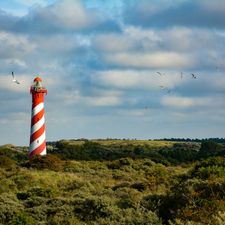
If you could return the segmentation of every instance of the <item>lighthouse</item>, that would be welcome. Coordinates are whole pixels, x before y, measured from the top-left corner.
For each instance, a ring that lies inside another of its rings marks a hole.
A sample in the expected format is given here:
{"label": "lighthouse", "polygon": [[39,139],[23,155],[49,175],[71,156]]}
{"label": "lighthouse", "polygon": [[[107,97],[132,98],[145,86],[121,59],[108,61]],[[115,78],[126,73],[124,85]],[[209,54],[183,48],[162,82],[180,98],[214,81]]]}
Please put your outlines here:
{"label": "lighthouse", "polygon": [[36,77],[34,80],[33,84],[30,88],[30,93],[32,96],[32,103],[31,122],[30,139],[29,152],[29,156],[30,160],[34,155],[46,155],[46,143],[45,126],[44,105],[44,95],[47,94],[47,89],[42,86],[42,80],[40,77]]}

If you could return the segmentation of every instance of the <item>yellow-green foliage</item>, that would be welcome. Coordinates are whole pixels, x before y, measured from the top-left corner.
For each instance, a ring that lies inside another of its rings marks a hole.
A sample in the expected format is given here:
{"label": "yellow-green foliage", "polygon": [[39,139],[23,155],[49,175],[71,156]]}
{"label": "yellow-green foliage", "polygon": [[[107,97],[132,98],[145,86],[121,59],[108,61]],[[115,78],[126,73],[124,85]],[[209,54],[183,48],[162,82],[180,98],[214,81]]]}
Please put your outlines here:
{"label": "yellow-green foliage", "polygon": [[[179,147],[179,158],[181,154],[180,146],[189,148],[189,144],[174,145],[177,143],[153,141],[132,141],[96,140],[95,144],[82,140],[77,143],[73,141],[61,141],[60,149],[64,146],[69,150],[66,158],[62,157],[56,148],[57,156],[51,152],[48,157],[37,158],[32,161],[24,160],[24,151],[15,151],[16,146],[6,146],[8,151],[0,151],[0,156],[8,157],[11,167],[5,166],[0,167],[0,224],[27,224],[74,225],[148,225],[174,224],[198,225],[203,224],[218,225],[223,224],[225,211],[225,179],[223,175],[225,162],[223,157],[217,157],[198,162],[180,163],[178,161],[174,164],[158,152],[163,147],[167,152]],[[88,160],[72,160],[67,157],[72,154],[74,149],[80,151],[84,155],[75,155],[85,157],[88,153]],[[94,160],[89,158],[95,154],[95,150],[99,151]],[[120,154],[119,149],[120,145],[124,154]],[[116,158],[110,159],[110,153]],[[72,148],[75,144],[80,148]],[[128,158],[127,153],[133,156]],[[109,151],[105,155],[104,150]],[[18,160],[21,156],[22,162]],[[107,156],[107,160],[103,158]]]}

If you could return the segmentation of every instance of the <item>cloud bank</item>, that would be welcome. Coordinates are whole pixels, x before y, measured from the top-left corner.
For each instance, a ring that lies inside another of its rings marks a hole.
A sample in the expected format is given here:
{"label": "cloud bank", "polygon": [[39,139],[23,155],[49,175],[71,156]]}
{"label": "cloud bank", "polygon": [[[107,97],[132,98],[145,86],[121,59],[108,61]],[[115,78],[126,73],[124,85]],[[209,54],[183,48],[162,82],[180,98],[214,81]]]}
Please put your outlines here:
{"label": "cloud bank", "polygon": [[[9,143],[27,145],[29,141],[29,136],[31,97],[29,93],[29,88],[35,76],[40,75],[49,92],[46,98],[46,110],[47,140],[53,140],[64,138],[104,138],[108,137],[123,138],[142,138],[140,139],[171,137],[222,137],[224,130],[225,107],[224,103],[225,91],[225,79],[224,75],[225,63],[225,26],[223,1],[202,1],[178,0],[174,1],[162,0],[158,1],[154,0],[126,1],[118,0],[112,3],[100,0],[94,1],[77,1],[67,0],[57,1],[53,0],[32,5],[33,2],[17,1],[20,6],[27,10],[26,14],[21,16],[15,15],[3,8],[0,9],[0,102],[1,106],[0,117],[0,123],[3,128],[0,137],[0,144]],[[13,70],[21,85],[13,84],[11,74]]]}

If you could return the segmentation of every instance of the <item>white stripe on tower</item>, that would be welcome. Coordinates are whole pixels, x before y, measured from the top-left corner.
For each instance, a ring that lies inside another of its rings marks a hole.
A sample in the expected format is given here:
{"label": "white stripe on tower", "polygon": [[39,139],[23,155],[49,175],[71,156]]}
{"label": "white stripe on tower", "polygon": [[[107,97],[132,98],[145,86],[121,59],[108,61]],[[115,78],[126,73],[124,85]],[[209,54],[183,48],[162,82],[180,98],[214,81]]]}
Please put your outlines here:
{"label": "white stripe on tower", "polygon": [[32,111],[32,118],[34,116],[41,111],[44,107],[44,103],[42,102],[40,103],[33,108]]}
{"label": "white stripe on tower", "polygon": [[34,154],[45,155],[46,153],[46,147],[45,128],[44,107],[44,103],[42,102],[41,102],[40,103],[32,108],[32,118],[31,123],[30,142],[29,155],[31,158]]}
{"label": "white stripe on tower", "polygon": [[41,147],[41,143],[42,145],[45,140],[45,131],[44,133],[32,142],[30,144],[30,149],[34,150],[35,149],[39,147],[40,145]]}
{"label": "white stripe on tower", "polygon": [[44,114],[41,119],[39,121],[32,125],[31,130],[31,134],[32,134],[39,130],[43,125],[44,123],[45,125],[45,121]]}

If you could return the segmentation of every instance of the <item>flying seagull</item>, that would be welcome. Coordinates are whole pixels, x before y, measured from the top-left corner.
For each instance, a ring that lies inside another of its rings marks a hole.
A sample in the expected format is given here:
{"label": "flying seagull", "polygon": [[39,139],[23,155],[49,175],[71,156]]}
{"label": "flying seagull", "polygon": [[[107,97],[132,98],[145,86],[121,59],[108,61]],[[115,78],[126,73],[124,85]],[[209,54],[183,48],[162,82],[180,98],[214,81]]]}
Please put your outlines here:
{"label": "flying seagull", "polygon": [[167,92],[168,94],[171,93],[172,90],[169,88],[165,86],[161,85],[159,87]]}
{"label": "flying seagull", "polygon": [[159,72],[155,72],[158,74],[161,76],[163,75]]}
{"label": "flying seagull", "polygon": [[14,72],[12,72],[13,81],[12,79],[12,81],[17,84],[21,84],[20,83],[19,81],[15,79]]}
{"label": "flying seagull", "polygon": [[194,75],[196,74],[191,74],[193,79],[194,79],[198,78]]}

